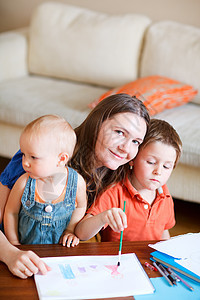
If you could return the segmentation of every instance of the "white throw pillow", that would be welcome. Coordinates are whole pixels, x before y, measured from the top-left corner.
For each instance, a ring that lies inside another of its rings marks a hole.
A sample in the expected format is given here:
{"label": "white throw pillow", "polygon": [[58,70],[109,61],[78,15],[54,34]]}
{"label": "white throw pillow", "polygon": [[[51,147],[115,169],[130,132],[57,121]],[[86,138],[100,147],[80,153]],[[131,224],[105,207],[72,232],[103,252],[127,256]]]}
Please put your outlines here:
{"label": "white throw pillow", "polygon": [[200,104],[200,29],[192,26],[186,25],[171,21],[161,21],[150,26],[146,34],[144,52],[141,61],[141,69],[140,76],[143,77],[153,75],[155,74],[163,76],[170,77],[190,85],[199,90],[199,94],[191,101]]}
{"label": "white throw pillow", "polygon": [[33,14],[30,29],[29,68],[31,73],[78,81],[110,87],[121,85],[137,78],[138,74],[138,65],[144,34],[144,33],[151,21],[145,16],[136,14],[118,15],[110,15],[93,11],[87,9],[60,3],[52,2],[48,2],[40,5]]}

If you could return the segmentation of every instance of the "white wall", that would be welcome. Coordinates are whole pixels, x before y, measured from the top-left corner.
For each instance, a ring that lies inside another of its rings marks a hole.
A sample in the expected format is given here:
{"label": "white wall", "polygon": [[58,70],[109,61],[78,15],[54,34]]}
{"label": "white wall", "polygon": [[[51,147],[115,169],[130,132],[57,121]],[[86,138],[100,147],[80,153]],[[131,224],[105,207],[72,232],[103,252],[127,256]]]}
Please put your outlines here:
{"label": "white wall", "polygon": [[[99,11],[111,13],[139,13],[147,15],[154,21],[169,19],[183,23],[200,27],[200,0],[50,0],[53,1],[62,2],[84,7]],[[30,17],[33,10],[37,5],[48,0],[0,0],[0,32],[27,26],[29,23]]]}

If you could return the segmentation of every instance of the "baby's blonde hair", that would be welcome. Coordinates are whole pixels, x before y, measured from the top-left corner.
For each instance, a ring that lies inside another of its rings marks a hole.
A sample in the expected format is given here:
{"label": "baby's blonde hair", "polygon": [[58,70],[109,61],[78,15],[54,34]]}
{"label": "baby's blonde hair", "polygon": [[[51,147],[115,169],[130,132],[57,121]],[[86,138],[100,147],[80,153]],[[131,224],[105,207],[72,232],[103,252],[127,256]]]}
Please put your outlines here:
{"label": "baby's blonde hair", "polygon": [[30,141],[32,136],[49,135],[53,143],[52,148],[55,147],[55,148],[59,153],[63,152],[67,152],[67,153],[70,159],[72,155],[75,147],[76,141],[76,135],[73,129],[69,123],[63,118],[57,115],[49,114],[50,115],[45,115],[38,118],[29,123],[23,130],[21,135],[22,137],[22,134],[29,134],[30,136]]}

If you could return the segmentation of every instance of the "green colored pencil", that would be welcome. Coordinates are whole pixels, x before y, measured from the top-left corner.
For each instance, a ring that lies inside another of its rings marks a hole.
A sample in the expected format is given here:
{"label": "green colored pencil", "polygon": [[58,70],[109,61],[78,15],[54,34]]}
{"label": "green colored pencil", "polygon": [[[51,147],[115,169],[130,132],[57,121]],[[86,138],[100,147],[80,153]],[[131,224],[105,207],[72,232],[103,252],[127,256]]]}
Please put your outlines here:
{"label": "green colored pencil", "polygon": [[[120,261],[121,255],[122,245],[123,235],[123,231],[121,231],[120,238],[119,251],[118,256],[119,254],[117,266],[120,266]],[[124,205],[123,212],[125,212],[126,201],[124,201]]]}

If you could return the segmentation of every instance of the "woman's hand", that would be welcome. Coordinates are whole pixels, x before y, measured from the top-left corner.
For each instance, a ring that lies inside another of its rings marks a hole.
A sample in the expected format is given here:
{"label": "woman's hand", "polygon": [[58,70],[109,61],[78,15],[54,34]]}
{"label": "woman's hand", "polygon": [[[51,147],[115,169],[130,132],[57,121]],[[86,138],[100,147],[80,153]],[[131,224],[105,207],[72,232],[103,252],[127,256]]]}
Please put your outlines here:
{"label": "woman's hand", "polygon": [[70,247],[71,246],[73,247],[78,245],[79,243],[79,238],[72,232],[68,230],[65,230],[62,235],[59,242],[61,244],[64,246]]}
{"label": "woman's hand", "polygon": [[20,250],[9,242],[1,230],[0,232],[0,260],[5,263],[10,271],[14,275],[19,277],[23,279],[25,279],[39,272],[40,271],[44,276],[48,271],[52,270],[42,261],[42,259],[38,256],[32,251],[24,251]]}
{"label": "woman's hand", "polygon": [[12,250],[9,250],[4,261],[7,265],[9,270],[16,276],[21,277],[19,278],[25,279],[33,275],[38,273],[39,271],[44,275],[49,271],[51,270],[41,259],[40,257],[36,255],[33,251],[23,251],[13,246]]}

